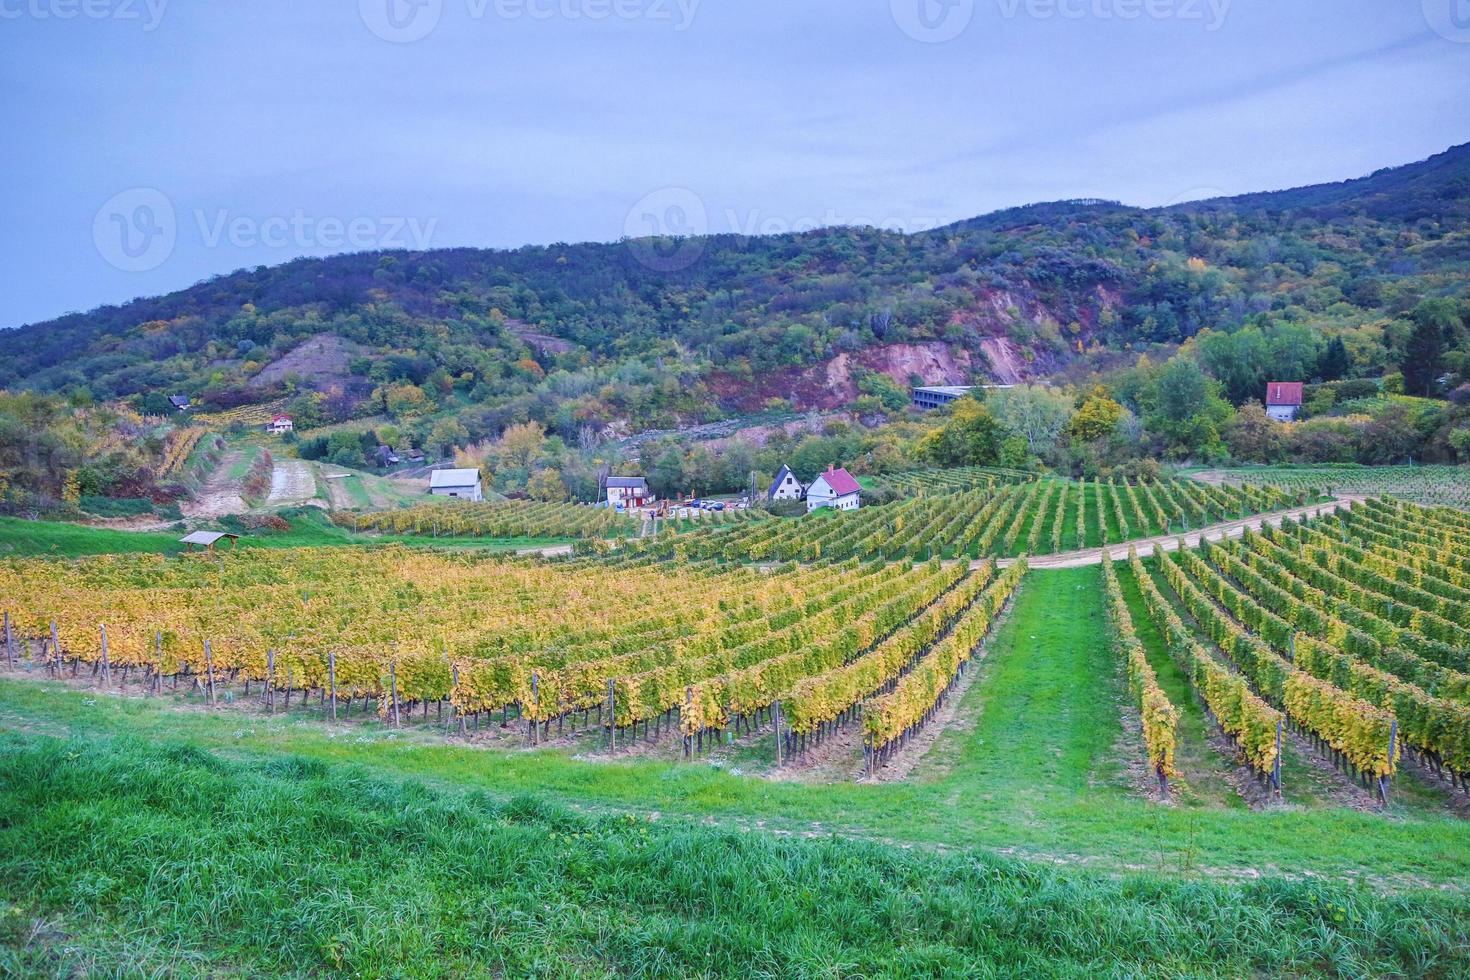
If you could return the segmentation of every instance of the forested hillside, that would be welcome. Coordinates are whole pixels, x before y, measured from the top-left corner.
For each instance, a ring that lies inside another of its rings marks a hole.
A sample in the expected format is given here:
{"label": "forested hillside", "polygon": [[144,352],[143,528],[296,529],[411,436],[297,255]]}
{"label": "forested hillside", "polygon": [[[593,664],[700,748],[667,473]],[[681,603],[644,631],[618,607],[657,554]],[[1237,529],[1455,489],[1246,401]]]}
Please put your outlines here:
{"label": "forested hillside", "polygon": [[184,390],[207,408],[259,402],[315,388],[324,422],[407,405],[423,413],[453,407],[474,439],[494,434],[512,420],[536,419],[567,438],[586,426],[668,427],[762,407],[769,398],[830,409],[862,395],[889,396],[916,376],[931,382],[1042,376],[1092,353],[1177,344],[1207,328],[1227,332],[1253,325],[1303,355],[1278,364],[1283,378],[1314,381],[1323,336],[1337,334],[1345,340],[1344,376],[1380,374],[1398,364],[1411,331],[1404,316],[1424,299],[1463,293],[1470,261],[1470,146],[1460,146],[1427,161],[1342,183],[1146,210],[1103,202],[1068,202],[1016,208],[913,236],[863,227],[761,237],[715,236],[684,244],[678,263],[655,260],[675,243],[553,245],[505,251],[468,249],[358,254],[238,271],[175,293],[0,332],[0,387],[62,391],[83,387],[97,400]]}

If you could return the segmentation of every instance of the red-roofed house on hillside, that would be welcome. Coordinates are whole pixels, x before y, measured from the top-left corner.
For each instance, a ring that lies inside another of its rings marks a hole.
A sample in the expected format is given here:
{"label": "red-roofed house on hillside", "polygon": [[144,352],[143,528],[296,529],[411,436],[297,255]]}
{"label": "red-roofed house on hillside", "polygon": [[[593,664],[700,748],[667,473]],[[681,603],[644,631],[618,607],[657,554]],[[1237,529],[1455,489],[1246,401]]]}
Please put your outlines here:
{"label": "red-roofed house on hillside", "polygon": [[1278,421],[1287,422],[1296,420],[1300,413],[1303,402],[1303,382],[1269,382],[1267,388],[1266,409],[1268,416]]}
{"label": "red-roofed house on hillside", "polygon": [[856,479],[844,469],[829,466],[828,470],[819,476],[807,490],[807,509],[809,513],[820,508],[829,507],[841,510],[855,510],[859,508],[861,488]]}
{"label": "red-roofed house on hillside", "polygon": [[277,434],[293,431],[294,427],[293,419],[286,415],[278,414],[273,416],[270,422],[266,426],[266,431]]}

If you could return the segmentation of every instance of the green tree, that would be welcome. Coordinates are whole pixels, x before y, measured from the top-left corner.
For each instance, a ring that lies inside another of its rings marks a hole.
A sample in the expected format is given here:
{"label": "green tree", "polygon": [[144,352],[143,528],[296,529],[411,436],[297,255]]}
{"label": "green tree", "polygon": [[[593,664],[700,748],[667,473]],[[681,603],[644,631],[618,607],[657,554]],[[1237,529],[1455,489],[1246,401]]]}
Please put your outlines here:
{"label": "green tree", "polygon": [[1351,366],[1351,361],[1344,341],[1341,336],[1334,336],[1328,343],[1318,363],[1318,373],[1324,382],[1342,379],[1347,373]]}
{"label": "green tree", "polygon": [[985,405],[974,398],[960,398],[951,404],[949,417],[942,426],[925,436],[919,443],[919,456],[943,466],[980,465],[993,465],[998,461],[1001,443],[1005,435],[1004,431]]}

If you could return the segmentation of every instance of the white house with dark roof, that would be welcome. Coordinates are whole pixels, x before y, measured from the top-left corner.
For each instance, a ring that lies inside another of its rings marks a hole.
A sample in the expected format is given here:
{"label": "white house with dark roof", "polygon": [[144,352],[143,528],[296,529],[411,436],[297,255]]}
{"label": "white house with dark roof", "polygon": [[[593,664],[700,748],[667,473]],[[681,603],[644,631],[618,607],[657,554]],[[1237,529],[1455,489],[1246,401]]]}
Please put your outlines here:
{"label": "white house with dark roof", "polygon": [[767,492],[768,501],[801,500],[805,493],[805,489],[800,480],[796,478],[788,466],[783,465],[775,477]]}
{"label": "white house with dark roof", "polygon": [[609,476],[606,483],[606,494],[607,502],[610,507],[621,509],[633,507],[642,507],[656,500],[656,496],[650,492],[645,478],[640,476],[624,477]]}
{"label": "white house with dark roof", "polygon": [[807,489],[806,496],[808,513],[826,507],[842,510],[857,510],[860,506],[861,487],[853,476],[844,469],[829,466],[828,470],[819,476]]}
{"label": "white house with dark roof", "polygon": [[440,469],[431,471],[429,493],[436,496],[453,497],[473,501],[483,501],[483,490],[479,469]]}

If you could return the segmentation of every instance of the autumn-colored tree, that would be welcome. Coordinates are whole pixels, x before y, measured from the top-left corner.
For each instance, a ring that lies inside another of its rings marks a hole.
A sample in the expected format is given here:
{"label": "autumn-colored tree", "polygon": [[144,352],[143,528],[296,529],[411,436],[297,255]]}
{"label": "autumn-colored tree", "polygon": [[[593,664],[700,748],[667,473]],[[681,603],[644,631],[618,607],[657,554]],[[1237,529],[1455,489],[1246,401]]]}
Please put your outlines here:
{"label": "autumn-colored tree", "polygon": [[1233,458],[1239,461],[1274,462],[1281,458],[1284,445],[1284,432],[1282,424],[1269,417],[1260,401],[1249,401],[1237,411],[1232,421],[1226,426],[1224,437]]}
{"label": "autumn-colored tree", "polygon": [[527,493],[535,500],[551,502],[561,502],[568,499],[568,494],[559,472],[553,468],[547,468],[536,471],[530,478],[527,484]]}
{"label": "autumn-colored tree", "polygon": [[1124,407],[1110,396],[1102,386],[1098,384],[1083,399],[1072,418],[1068,430],[1071,437],[1084,443],[1113,436],[1125,413]]}
{"label": "autumn-colored tree", "polygon": [[533,463],[541,457],[545,449],[546,441],[545,428],[538,422],[531,421],[507,427],[491,449],[493,453],[511,466],[528,470]]}

